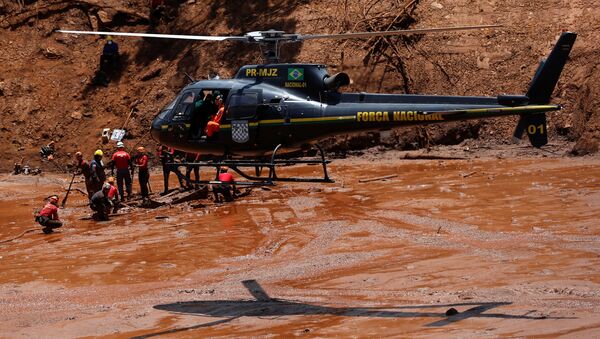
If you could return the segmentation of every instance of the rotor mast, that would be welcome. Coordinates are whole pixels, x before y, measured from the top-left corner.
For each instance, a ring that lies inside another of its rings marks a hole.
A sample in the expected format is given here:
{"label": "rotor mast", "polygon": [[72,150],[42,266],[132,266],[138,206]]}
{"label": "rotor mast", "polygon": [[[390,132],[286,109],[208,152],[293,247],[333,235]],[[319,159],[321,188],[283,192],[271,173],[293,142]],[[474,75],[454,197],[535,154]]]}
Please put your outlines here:
{"label": "rotor mast", "polygon": [[283,43],[288,42],[293,42],[298,41],[297,35],[293,34],[287,34],[283,31],[271,30],[265,31],[260,31],[250,32],[245,35],[247,38],[249,43],[257,43],[261,51],[263,57],[266,63],[279,63],[280,57],[280,48]]}

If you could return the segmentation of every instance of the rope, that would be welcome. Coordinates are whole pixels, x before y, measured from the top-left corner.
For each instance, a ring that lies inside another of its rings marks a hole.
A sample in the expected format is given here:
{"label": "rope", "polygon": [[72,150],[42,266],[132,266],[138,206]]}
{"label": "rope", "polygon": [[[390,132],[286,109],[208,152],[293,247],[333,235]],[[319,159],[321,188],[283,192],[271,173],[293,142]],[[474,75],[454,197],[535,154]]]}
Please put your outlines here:
{"label": "rope", "polygon": [[0,243],[0,244],[5,243],[7,243],[15,240],[23,236],[27,233],[36,231],[39,229],[37,228],[34,228],[23,231],[22,233],[15,237],[10,239],[5,240],[1,240]]}

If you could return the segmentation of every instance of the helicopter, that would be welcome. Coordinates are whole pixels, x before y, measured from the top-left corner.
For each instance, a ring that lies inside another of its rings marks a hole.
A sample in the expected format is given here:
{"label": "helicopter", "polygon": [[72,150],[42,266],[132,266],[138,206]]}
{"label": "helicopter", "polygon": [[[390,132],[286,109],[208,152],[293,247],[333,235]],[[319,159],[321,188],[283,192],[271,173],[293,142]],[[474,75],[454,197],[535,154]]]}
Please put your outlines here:
{"label": "helicopter", "polygon": [[[150,133],[157,142],[182,151],[217,156],[211,160],[186,164],[217,168],[227,166],[257,185],[270,185],[277,181],[310,182],[333,182],[327,174],[327,160],[323,151],[316,141],[326,136],[361,131],[388,129],[401,126],[422,125],[512,115],[520,115],[513,138],[517,140],[526,132],[532,145],[538,148],[548,143],[545,113],[562,109],[559,105],[550,104],[550,98],[578,34],[564,31],[546,60],[541,62],[525,95],[499,95],[495,97],[398,94],[344,93],[339,89],[350,84],[350,77],[342,72],[330,75],[325,64],[279,63],[279,49],[283,44],[318,39],[344,39],[495,28],[501,25],[471,26],[413,29],[392,31],[305,35],[274,30],[249,32],[242,36],[207,36],[112,32],[57,30],[63,33],[216,41],[234,41],[259,44],[265,60],[264,64],[242,66],[232,79],[191,80],[167,106],[163,108],[153,120]],[[276,168],[296,164],[323,165],[323,176],[314,178],[281,177],[277,175]],[[211,103],[217,96],[224,102],[224,113],[218,125],[218,132],[210,136],[205,133],[206,125],[217,109],[212,104],[204,111],[199,103]],[[318,148],[320,160],[279,159],[280,151],[304,148],[308,145]],[[268,175],[261,175],[263,167],[269,169]],[[254,175],[242,168],[255,168]]]}

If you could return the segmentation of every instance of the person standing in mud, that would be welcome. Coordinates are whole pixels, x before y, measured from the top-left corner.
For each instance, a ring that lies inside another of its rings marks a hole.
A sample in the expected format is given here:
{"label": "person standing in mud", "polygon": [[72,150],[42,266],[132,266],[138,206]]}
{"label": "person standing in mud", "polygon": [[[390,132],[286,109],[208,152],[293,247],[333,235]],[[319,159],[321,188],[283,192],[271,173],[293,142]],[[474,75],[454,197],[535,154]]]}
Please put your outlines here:
{"label": "person standing in mud", "polygon": [[53,229],[61,227],[64,224],[59,220],[58,213],[58,202],[59,200],[57,195],[53,195],[48,198],[48,201],[42,210],[36,216],[36,220],[40,225],[44,227],[43,230],[44,234],[48,234],[53,233]]}
{"label": "person standing in mud", "polygon": [[84,175],[86,189],[88,196],[89,200],[95,192],[93,189],[91,168],[89,163],[85,160],[83,158],[82,152],[77,151],[75,155],[75,161],[76,175]]}
{"label": "person standing in mud", "polygon": [[165,145],[160,145],[158,148],[158,155],[161,161],[163,173],[164,186],[164,190],[161,195],[167,194],[169,189],[169,178],[170,172],[174,172],[177,175],[179,182],[181,188],[184,188],[183,180],[184,178],[183,174],[181,173],[177,164],[174,164],[174,160],[175,150]]}
{"label": "person standing in mud", "polygon": [[[190,186],[191,184],[191,176],[192,170],[194,173],[195,182],[198,182],[200,179],[200,166],[198,165],[186,165],[186,175],[185,173],[187,185]],[[185,155],[186,163],[197,163],[200,159],[200,153],[186,153]]]}
{"label": "person standing in mud", "polygon": [[[124,150],[124,143],[120,141],[117,144],[117,152],[113,153],[112,159],[110,163],[111,167],[111,173],[114,173],[115,166],[117,170],[116,180],[120,198],[124,200],[131,197],[132,191],[132,181],[131,174],[134,168],[129,153]],[[123,180],[125,183],[125,191],[128,193],[126,198],[124,194],[123,184]]]}
{"label": "person standing in mud", "polygon": [[104,170],[104,165],[102,161],[103,153],[101,150],[96,150],[94,154],[94,159],[90,162],[91,180],[91,189],[93,194],[101,189],[106,179],[106,176]]}
{"label": "person standing in mud", "polygon": [[149,171],[148,167],[149,159],[144,147],[137,147],[138,154],[135,160],[135,165],[138,169],[138,176],[141,193],[144,202],[146,202],[149,197]]}
{"label": "person standing in mud", "polygon": [[95,193],[90,201],[90,208],[95,212],[93,216],[94,220],[108,221],[110,212],[113,207],[111,202],[108,197],[108,194],[111,188],[110,184],[107,183],[102,186],[102,189]]}

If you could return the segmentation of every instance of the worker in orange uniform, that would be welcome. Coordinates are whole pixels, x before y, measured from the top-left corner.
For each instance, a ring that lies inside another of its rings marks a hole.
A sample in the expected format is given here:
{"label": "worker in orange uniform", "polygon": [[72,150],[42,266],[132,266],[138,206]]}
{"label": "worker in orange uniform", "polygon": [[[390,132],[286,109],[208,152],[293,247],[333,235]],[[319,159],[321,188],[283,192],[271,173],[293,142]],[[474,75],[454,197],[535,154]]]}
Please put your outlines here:
{"label": "worker in orange uniform", "polygon": [[110,186],[110,188],[107,194],[107,198],[109,199],[112,204],[113,208],[113,213],[116,213],[118,209],[119,205],[119,193],[117,188],[115,185],[115,178],[110,176],[107,180],[107,182]]}
{"label": "worker in orange uniform", "polygon": [[215,198],[215,202],[219,203],[221,200],[219,194],[223,195],[226,202],[230,202],[234,200],[236,188],[234,183],[234,179],[232,174],[227,172],[229,167],[223,166],[220,168],[220,172],[218,176],[218,180],[222,183],[217,185],[213,186],[213,193]]}
{"label": "worker in orange uniform", "polygon": [[138,154],[135,160],[135,165],[138,169],[138,176],[141,193],[144,203],[149,197],[149,173],[148,164],[149,160],[148,156],[144,147],[138,147],[137,150]]}
{"label": "worker in orange uniform", "polygon": [[216,133],[220,131],[220,123],[225,110],[224,108],[223,99],[222,95],[218,95],[215,99],[215,104],[218,110],[217,112],[207,124],[205,129],[206,137],[210,138]]}
{"label": "worker in orange uniform", "polygon": [[120,199],[125,199],[123,188],[123,181],[125,181],[126,190],[127,194],[127,198],[131,198],[132,189],[132,185],[131,172],[133,172],[133,165],[131,161],[131,156],[124,149],[124,143],[120,141],[117,144],[117,152],[113,153],[111,164],[111,173],[113,173],[116,166],[117,172],[116,177],[117,181],[117,185],[119,193]]}
{"label": "worker in orange uniform", "polygon": [[43,231],[45,234],[49,234],[53,232],[53,229],[61,227],[64,224],[59,220],[58,213],[58,200],[59,200],[57,195],[53,195],[48,198],[48,202],[36,217],[36,221],[43,227]]}

